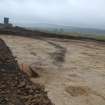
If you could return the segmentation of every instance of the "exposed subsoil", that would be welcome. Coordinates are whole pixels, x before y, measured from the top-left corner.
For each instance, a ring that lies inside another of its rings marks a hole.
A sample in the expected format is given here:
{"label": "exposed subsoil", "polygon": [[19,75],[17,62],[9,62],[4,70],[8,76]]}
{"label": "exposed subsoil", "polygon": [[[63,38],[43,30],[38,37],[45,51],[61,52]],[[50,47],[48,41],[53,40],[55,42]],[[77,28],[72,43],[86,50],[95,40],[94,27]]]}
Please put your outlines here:
{"label": "exposed subsoil", "polygon": [[38,78],[34,78],[30,77],[31,81],[35,83],[39,83],[46,86],[45,87],[46,91],[48,91],[48,95],[52,102],[56,105],[105,105],[105,43],[96,42],[90,41],[77,40],[63,39],[50,39],[52,38],[35,39],[29,38],[10,35],[8,36],[1,35],[0,37],[5,40],[6,43],[8,44],[16,58],[19,62],[19,64],[22,64],[29,65],[33,71],[37,72],[40,76]]}
{"label": "exposed subsoil", "polygon": [[16,60],[15,59],[10,49],[9,48],[1,38],[0,40],[0,105],[52,105],[51,101],[48,99],[47,94],[44,89],[44,87],[38,84],[34,84],[30,81],[28,76],[21,71]]}

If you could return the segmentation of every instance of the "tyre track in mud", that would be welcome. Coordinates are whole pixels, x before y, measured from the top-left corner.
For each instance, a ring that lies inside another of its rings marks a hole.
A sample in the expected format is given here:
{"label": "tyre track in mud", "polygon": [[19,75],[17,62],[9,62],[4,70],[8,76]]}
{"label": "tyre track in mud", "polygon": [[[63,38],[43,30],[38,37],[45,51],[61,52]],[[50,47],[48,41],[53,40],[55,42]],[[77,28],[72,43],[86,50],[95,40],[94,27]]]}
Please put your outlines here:
{"label": "tyre track in mud", "polygon": [[67,49],[59,44],[58,44],[54,42],[45,40],[49,43],[47,44],[49,44],[53,46],[53,48],[54,46],[56,50],[54,51],[56,52],[49,53],[51,59],[53,59],[53,64],[57,66],[60,66],[61,67],[65,61],[65,57],[66,55]]}

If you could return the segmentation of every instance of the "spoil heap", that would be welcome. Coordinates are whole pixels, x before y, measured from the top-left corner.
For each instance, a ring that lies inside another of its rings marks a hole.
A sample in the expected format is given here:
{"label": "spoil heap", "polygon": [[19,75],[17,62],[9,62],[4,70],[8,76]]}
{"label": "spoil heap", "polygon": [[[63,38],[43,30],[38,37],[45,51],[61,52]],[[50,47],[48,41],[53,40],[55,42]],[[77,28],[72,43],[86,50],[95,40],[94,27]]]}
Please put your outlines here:
{"label": "spoil heap", "polygon": [[42,86],[38,84],[33,84],[29,79],[26,74],[25,74],[19,69],[18,64],[13,55],[12,54],[12,53],[3,40],[0,39],[0,105],[52,105],[51,101],[49,100],[45,91],[44,90],[43,86]]}

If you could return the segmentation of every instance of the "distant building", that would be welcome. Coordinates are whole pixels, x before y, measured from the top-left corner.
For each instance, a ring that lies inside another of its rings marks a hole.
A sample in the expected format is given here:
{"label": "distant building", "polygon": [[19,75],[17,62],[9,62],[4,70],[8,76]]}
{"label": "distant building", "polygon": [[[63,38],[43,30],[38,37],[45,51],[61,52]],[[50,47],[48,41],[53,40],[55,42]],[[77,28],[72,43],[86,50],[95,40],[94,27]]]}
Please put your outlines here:
{"label": "distant building", "polygon": [[0,23],[0,28],[7,28],[12,27],[12,24],[9,23],[9,18],[8,17],[4,17],[4,23]]}
{"label": "distant building", "polygon": [[9,18],[8,17],[4,17],[4,24],[9,24]]}

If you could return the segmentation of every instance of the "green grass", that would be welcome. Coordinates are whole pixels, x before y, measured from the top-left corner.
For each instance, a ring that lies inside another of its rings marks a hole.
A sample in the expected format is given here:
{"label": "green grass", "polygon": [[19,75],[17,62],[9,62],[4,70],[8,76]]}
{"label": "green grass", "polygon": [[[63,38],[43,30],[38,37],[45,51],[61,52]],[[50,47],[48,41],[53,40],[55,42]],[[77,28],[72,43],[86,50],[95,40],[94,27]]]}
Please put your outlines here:
{"label": "green grass", "polygon": [[79,38],[79,37],[82,38],[87,38],[94,39],[102,41],[105,41],[105,35],[103,34],[89,33],[73,32],[67,32],[63,31],[49,30],[44,30],[41,32],[45,32],[58,35],[67,35],[72,37]]}
{"label": "green grass", "polygon": [[105,41],[105,36],[100,36],[102,35],[98,36],[95,36],[95,39]]}

